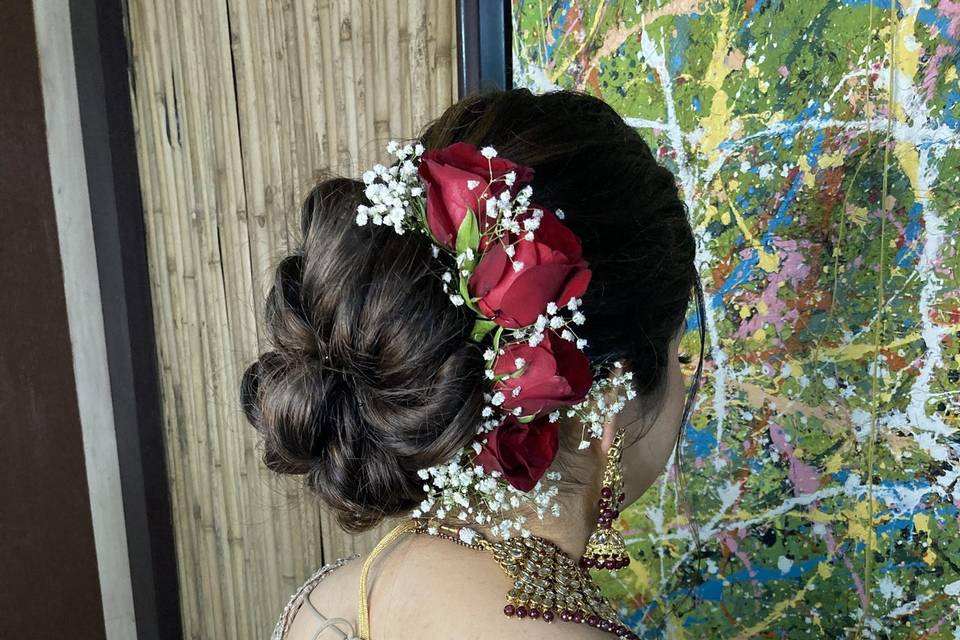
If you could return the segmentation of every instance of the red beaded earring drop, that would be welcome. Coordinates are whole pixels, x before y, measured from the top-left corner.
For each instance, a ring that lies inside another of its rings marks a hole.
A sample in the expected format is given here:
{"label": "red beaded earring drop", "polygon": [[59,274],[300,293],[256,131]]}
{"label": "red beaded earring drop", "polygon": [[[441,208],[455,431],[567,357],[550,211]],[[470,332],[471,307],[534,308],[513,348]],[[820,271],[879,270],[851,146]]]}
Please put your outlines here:
{"label": "red beaded earring drop", "polygon": [[622,471],[620,467],[624,429],[619,429],[607,453],[607,460],[604,472],[599,504],[600,512],[597,527],[588,540],[584,554],[578,564],[585,569],[595,568],[600,569],[615,570],[628,566],[630,560],[623,537],[612,525],[613,521],[620,513],[619,508],[624,499]]}

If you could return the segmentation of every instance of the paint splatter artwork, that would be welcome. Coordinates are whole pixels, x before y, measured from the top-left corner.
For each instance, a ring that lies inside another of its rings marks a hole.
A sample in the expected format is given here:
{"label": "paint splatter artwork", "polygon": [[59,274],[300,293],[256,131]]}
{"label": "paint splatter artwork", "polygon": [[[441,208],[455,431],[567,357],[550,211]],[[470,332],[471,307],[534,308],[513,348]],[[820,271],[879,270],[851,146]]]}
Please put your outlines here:
{"label": "paint splatter artwork", "polygon": [[[621,520],[634,562],[603,584],[632,626],[645,638],[960,638],[960,295],[956,236],[960,226],[960,1],[888,2],[861,0],[624,2],[513,0],[514,84],[538,91],[578,88],[603,98],[635,127],[677,177],[698,241],[698,257],[706,298],[706,378],[682,446],[685,492],[679,499],[674,467]],[[691,331],[686,350],[697,352]]]}

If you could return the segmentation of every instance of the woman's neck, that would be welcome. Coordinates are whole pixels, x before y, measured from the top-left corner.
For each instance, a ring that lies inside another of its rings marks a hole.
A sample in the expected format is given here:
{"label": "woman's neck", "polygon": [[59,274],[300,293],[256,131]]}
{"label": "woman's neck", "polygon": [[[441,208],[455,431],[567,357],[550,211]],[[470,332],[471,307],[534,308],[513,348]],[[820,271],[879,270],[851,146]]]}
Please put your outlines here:
{"label": "woman's neck", "polygon": [[[596,478],[597,482],[588,484],[576,484],[559,494],[556,499],[560,507],[560,516],[554,516],[548,513],[541,519],[529,509],[521,508],[521,512],[526,518],[525,526],[531,534],[552,542],[572,558],[580,558],[583,554],[589,537],[596,527],[599,514],[600,484],[600,473],[597,471],[582,475],[589,478]],[[496,540],[500,534],[494,534],[492,527],[466,523],[457,523],[461,526],[466,526],[475,531],[488,540]]]}
{"label": "woman's neck", "polygon": [[534,516],[527,519],[527,527],[532,534],[552,542],[573,558],[578,558],[583,555],[589,536],[594,531],[599,513],[598,503],[600,495],[599,487],[585,486],[558,496],[562,515],[556,517],[548,515],[542,520]]}

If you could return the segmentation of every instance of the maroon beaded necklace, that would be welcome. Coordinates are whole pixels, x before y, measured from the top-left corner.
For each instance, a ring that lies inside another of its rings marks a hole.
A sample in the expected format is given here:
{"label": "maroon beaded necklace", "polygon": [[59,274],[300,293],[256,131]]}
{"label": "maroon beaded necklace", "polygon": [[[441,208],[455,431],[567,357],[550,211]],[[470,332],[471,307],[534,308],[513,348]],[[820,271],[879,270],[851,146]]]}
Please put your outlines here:
{"label": "maroon beaded necklace", "polygon": [[521,619],[541,620],[550,624],[557,619],[567,622],[586,624],[615,635],[622,640],[638,640],[637,636],[620,622],[615,609],[602,594],[599,587],[585,569],[553,543],[536,536],[517,536],[492,542],[482,538],[474,529],[445,524],[433,519],[414,519],[416,525],[413,532],[434,535],[472,549],[490,552],[504,571],[513,581],[513,585],[506,595],[507,603],[502,610],[506,616]]}

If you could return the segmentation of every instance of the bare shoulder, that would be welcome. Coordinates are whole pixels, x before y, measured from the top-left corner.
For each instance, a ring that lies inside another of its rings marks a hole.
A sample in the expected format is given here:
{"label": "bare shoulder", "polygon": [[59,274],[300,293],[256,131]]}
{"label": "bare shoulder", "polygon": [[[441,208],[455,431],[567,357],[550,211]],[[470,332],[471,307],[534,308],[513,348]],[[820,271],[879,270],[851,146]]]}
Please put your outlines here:
{"label": "bare shoulder", "polygon": [[[356,628],[356,610],[357,588],[362,559],[354,557],[341,559],[335,563],[324,572],[321,578],[306,595],[309,604],[305,601],[296,612],[283,640],[324,640],[342,637],[332,629],[322,632],[317,637],[317,631],[322,622],[313,611],[319,612],[324,618],[340,617]],[[341,625],[338,629],[345,631],[345,627]],[[350,609],[351,602],[355,606]]]}
{"label": "bare shoulder", "polygon": [[[368,578],[368,598],[371,637],[398,640],[413,640],[449,638],[451,629],[458,629],[457,638],[476,640],[512,639],[525,640],[612,640],[614,636],[589,626],[556,620],[549,624],[539,620],[509,618],[503,614],[506,593],[513,584],[488,554],[422,536],[410,536],[395,543],[374,560]],[[310,602],[325,618],[337,617],[348,621],[356,630],[359,595],[359,579],[364,557],[348,562],[326,576],[310,593]],[[313,638],[318,624],[316,616],[305,613],[301,607],[286,640]],[[317,640],[326,640],[322,632]]]}

